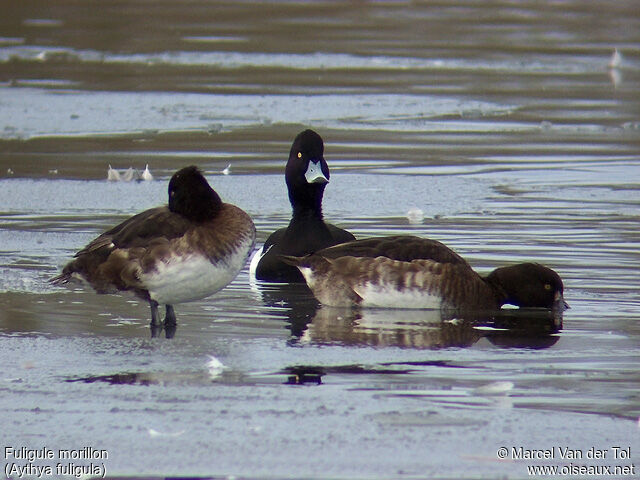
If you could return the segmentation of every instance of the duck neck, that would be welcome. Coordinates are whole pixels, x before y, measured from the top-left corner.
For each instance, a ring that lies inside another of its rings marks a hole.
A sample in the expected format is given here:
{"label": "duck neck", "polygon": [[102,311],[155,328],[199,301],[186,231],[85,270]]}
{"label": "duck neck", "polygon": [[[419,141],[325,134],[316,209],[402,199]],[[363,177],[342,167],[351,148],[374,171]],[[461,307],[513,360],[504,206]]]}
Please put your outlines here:
{"label": "duck neck", "polygon": [[293,212],[292,218],[295,220],[314,219],[323,220],[322,204],[324,185],[310,185],[305,190],[290,192],[289,197]]}
{"label": "duck neck", "polygon": [[505,289],[500,282],[499,278],[492,273],[485,277],[483,277],[484,282],[489,286],[492,293],[499,308],[505,304],[510,302],[509,296]]}
{"label": "duck neck", "polygon": [[293,207],[292,222],[311,220],[318,220],[322,221],[323,219],[322,207],[319,205],[315,207],[303,206],[298,205]]}

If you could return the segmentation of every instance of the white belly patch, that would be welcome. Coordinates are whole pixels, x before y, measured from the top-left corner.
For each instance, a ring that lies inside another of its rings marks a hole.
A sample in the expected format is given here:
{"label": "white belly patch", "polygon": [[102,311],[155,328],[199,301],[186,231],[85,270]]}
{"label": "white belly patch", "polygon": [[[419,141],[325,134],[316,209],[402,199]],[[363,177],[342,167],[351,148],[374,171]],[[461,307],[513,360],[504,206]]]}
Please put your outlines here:
{"label": "white belly patch", "polygon": [[142,275],[141,280],[149,292],[151,299],[161,304],[170,305],[202,299],[211,295],[222,289],[234,279],[243,267],[246,261],[247,250],[248,246],[243,245],[224,261],[213,264],[207,258],[200,255],[190,255],[172,258],[167,262],[158,262],[153,271]]}
{"label": "white belly patch", "polygon": [[440,309],[442,305],[442,297],[430,294],[418,288],[413,289],[409,288],[399,290],[391,286],[377,285],[368,282],[354,287],[354,291],[362,298],[361,306],[366,307],[391,308],[416,309]]}

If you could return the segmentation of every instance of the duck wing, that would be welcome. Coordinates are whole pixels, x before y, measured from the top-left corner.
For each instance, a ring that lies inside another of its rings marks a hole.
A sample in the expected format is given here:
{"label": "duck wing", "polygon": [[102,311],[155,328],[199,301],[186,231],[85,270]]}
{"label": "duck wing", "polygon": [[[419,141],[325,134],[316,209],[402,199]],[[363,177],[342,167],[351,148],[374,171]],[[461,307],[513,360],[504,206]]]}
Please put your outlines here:
{"label": "duck wing", "polygon": [[403,262],[410,262],[414,260],[429,260],[440,263],[468,265],[467,261],[442,243],[435,240],[405,235],[363,239],[344,243],[320,250],[316,254],[328,259],[335,259],[346,256],[355,257],[366,257],[371,258],[384,257]]}
{"label": "duck wing", "polygon": [[106,248],[110,250],[117,248],[122,249],[142,247],[148,246],[154,239],[163,238],[169,240],[182,236],[190,226],[190,222],[183,216],[172,212],[165,206],[147,210],[135,215],[100,235],[86,246],[75,254],[75,257],[97,252]]}

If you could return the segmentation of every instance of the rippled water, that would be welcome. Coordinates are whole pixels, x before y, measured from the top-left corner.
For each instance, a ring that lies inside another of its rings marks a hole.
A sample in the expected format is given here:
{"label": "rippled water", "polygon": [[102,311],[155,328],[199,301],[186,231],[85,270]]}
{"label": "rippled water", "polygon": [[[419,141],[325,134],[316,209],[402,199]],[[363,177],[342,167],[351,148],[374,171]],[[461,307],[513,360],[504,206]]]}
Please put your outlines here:
{"label": "rippled water", "polygon": [[[107,474],[235,475],[257,477],[527,476],[526,462],[497,459],[498,447],[601,449],[631,446],[631,459],[582,460],[581,465],[628,465],[638,453],[640,306],[640,13],[635,2],[485,2],[403,3],[153,2],[85,3],[65,0],[57,2],[11,2],[0,21],[0,358],[4,367],[0,380],[3,447],[108,449]],[[403,233],[443,240],[483,272],[508,263],[533,260],[552,266],[563,276],[569,309],[562,319],[528,318],[525,330],[516,314],[484,325],[441,321],[429,312],[339,311],[319,307],[304,288],[251,284],[245,269],[227,289],[204,301],[177,306],[179,326],[174,339],[149,338],[147,305],[131,297],[99,296],[87,289],[56,289],[47,282],[85,242],[131,214],[166,201],[166,182],[176,168],[198,163],[222,198],[245,209],[255,220],[260,241],[290,218],[282,170],[294,135],[308,126],[322,134],[332,175],[325,194],[325,217],[360,237]],[[152,168],[154,182],[108,183],[105,175],[109,164],[116,168]]]}

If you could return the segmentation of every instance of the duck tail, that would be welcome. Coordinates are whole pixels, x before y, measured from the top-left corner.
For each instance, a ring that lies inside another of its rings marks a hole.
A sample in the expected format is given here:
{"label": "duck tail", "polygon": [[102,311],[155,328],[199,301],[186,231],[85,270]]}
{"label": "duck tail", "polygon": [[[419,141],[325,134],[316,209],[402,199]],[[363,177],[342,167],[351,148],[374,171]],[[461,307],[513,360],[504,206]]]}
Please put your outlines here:
{"label": "duck tail", "polygon": [[57,286],[61,286],[67,284],[72,278],[72,274],[73,272],[67,267],[65,267],[62,272],[62,273],[50,279],[49,280],[50,283]]}

